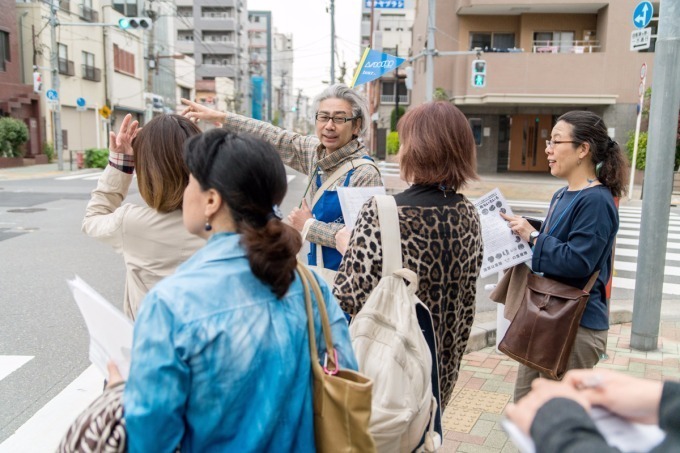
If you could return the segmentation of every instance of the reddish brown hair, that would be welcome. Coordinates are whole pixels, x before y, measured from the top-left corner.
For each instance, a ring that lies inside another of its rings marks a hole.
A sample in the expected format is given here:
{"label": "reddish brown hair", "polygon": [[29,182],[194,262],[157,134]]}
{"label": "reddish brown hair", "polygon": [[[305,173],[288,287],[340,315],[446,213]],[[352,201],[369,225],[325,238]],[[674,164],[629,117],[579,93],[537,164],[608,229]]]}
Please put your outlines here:
{"label": "reddish brown hair", "polygon": [[162,213],[169,213],[182,207],[183,193],[188,183],[189,175],[188,169],[183,159],[183,144],[190,137],[201,133],[200,129],[187,118],[177,115],[159,115],[153,119],[142,128],[132,143],[139,190],[142,197],[150,207]]}
{"label": "reddish brown hair", "polygon": [[401,118],[397,126],[401,147],[399,155],[402,175],[406,181],[416,184],[431,185],[444,185],[448,188],[458,190],[471,180],[477,179],[476,166],[476,149],[473,135],[467,119],[463,113],[451,103],[444,101],[426,103],[411,109]]}

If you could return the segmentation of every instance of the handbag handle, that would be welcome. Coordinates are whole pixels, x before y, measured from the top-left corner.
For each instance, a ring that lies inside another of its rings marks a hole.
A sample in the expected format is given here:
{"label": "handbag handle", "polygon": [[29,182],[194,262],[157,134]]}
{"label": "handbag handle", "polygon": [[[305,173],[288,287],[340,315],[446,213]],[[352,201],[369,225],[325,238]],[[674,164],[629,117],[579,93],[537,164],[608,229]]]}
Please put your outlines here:
{"label": "handbag handle", "polygon": [[403,268],[400,229],[397,206],[394,197],[386,195],[376,195],[375,198],[377,204],[379,225],[381,238],[382,256],[382,276],[392,275],[396,271]]}
{"label": "handbag handle", "polygon": [[316,338],[310,288],[314,293],[316,299],[322,326],[322,331],[325,340],[327,353],[324,362],[324,371],[328,374],[336,374],[339,368],[336,351],[333,344],[330,324],[323,295],[316,279],[310,270],[303,263],[298,263],[297,270],[303,284],[308,324],[310,352],[310,357],[313,363],[319,360],[318,351],[316,344]]}

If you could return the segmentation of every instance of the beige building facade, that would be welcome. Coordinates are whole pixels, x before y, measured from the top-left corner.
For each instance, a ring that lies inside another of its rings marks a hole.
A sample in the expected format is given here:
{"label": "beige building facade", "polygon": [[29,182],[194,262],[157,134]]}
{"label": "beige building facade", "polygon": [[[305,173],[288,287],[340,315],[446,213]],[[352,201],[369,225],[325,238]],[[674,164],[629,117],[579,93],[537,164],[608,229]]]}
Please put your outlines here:
{"label": "beige building facade", "polygon": [[[505,0],[436,1],[436,22],[435,47],[439,52],[456,51],[476,51],[471,54],[434,57],[434,88],[461,109],[469,119],[477,142],[479,172],[486,173],[513,171],[548,171],[545,143],[558,116],[570,110],[579,109],[591,110],[603,116],[612,137],[624,145],[635,125],[641,65],[647,65],[647,84],[649,88],[653,69],[653,46],[646,52],[629,50],[631,33],[634,29],[632,15],[638,0],[618,0],[606,2],[575,0],[568,3],[554,0],[521,3]],[[418,0],[413,31],[412,53],[416,56],[426,47],[428,0]],[[417,105],[425,101],[426,58],[420,58],[414,64],[414,84],[412,92],[412,104]],[[472,63],[476,58],[486,61],[486,84],[482,87],[473,86]],[[655,8],[652,22],[653,44],[656,31],[659,2],[653,3]]]}

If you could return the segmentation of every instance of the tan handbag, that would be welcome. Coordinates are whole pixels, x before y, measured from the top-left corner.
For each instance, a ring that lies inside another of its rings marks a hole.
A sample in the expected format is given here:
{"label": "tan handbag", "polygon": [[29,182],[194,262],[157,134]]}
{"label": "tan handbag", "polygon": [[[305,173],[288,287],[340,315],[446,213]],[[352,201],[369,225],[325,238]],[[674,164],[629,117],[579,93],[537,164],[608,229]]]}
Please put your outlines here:
{"label": "tan handbag", "polygon": [[[336,352],[332,340],[332,336],[324,299],[315,276],[302,264],[297,265],[304,289],[308,324],[310,351],[313,380],[313,397],[315,441],[318,452],[376,452],[375,445],[369,430],[369,424],[371,413],[371,402],[372,380],[355,371],[339,369]],[[310,286],[314,293],[317,304],[327,351],[322,365],[320,364],[316,342]]]}
{"label": "tan handbag", "polygon": [[527,276],[523,298],[518,311],[512,320],[506,334],[500,343],[498,349],[515,360],[548,376],[553,379],[561,379],[565,372],[580,321],[589,297],[589,293],[599,274],[598,270],[591,277],[584,289],[576,288],[554,280],[530,272]]}

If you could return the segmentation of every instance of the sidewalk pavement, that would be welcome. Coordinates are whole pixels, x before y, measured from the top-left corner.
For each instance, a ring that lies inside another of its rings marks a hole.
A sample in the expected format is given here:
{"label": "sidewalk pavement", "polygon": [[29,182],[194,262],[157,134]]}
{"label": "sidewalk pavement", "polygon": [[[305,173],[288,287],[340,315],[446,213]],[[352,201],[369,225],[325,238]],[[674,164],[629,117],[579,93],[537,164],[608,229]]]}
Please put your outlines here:
{"label": "sidewalk pavement", "polygon": [[[500,425],[506,405],[511,402],[518,363],[495,351],[496,329],[496,311],[477,313],[456,387],[443,418],[444,442],[440,452],[444,453],[455,452],[517,452]],[[614,369],[636,376],[654,379],[680,379],[680,314],[669,306],[663,307],[660,328],[659,349],[651,352],[639,352],[630,348],[630,340],[632,313],[632,301],[612,300],[610,319],[612,325],[609,332],[607,353],[608,357],[597,366]],[[549,202],[554,192],[564,186],[564,182],[547,174],[509,173],[505,174],[483,175],[460,192],[471,198],[476,198],[498,187],[507,199],[514,200]],[[73,173],[57,171],[57,163],[6,169],[0,169],[0,180],[40,178]],[[398,193],[409,186],[398,177],[386,175],[384,179],[388,193]],[[639,196],[641,187],[636,185],[632,201],[621,199],[621,206],[640,206]],[[673,203],[680,204],[680,199],[674,196]],[[92,168],[78,171],[91,172]]]}

